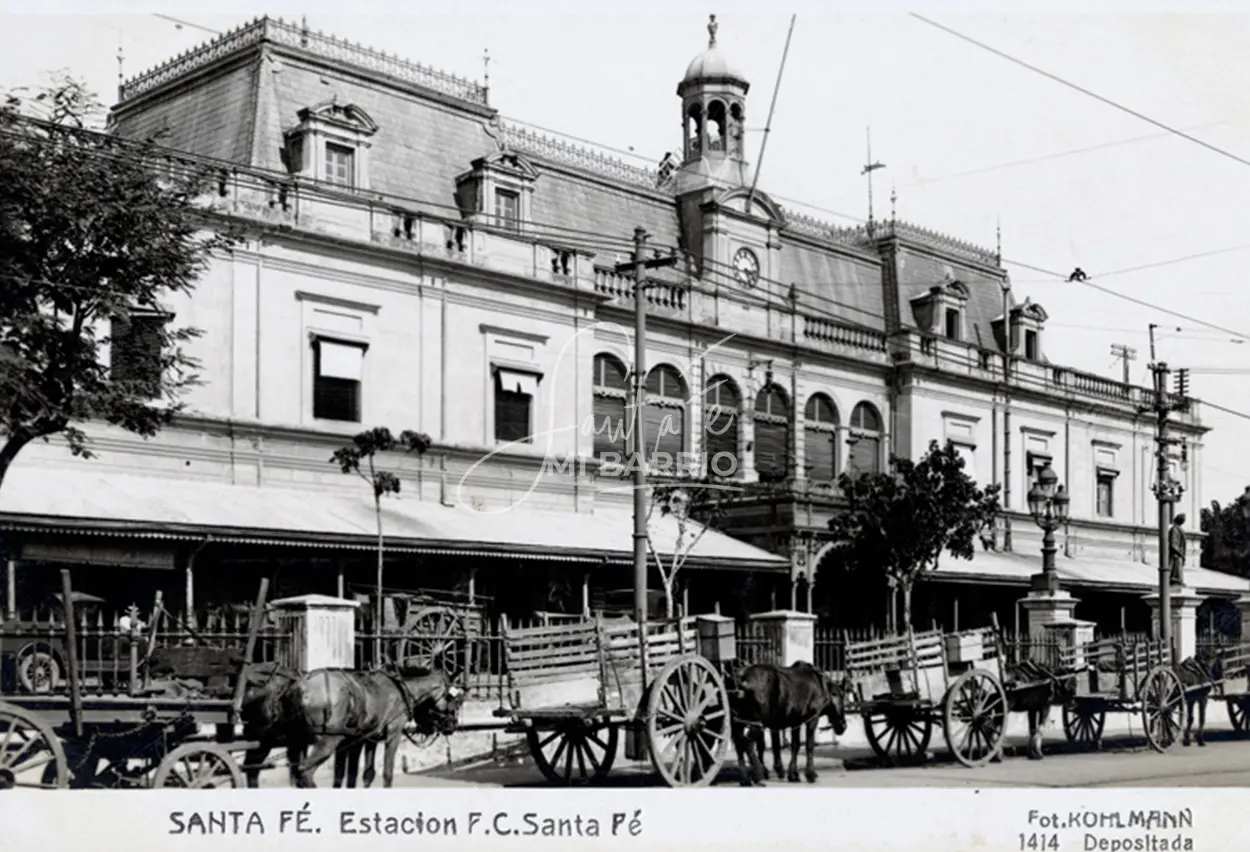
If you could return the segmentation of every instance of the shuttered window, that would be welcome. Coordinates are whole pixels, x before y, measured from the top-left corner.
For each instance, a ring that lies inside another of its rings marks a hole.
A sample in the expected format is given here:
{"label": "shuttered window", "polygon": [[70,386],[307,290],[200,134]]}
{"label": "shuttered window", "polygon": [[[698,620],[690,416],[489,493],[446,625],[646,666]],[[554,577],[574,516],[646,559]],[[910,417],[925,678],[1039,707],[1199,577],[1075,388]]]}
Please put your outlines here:
{"label": "shuttered window", "polygon": [[605,453],[616,453],[622,462],[627,449],[627,437],[630,428],[628,402],[628,381],[626,368],[619,360],[609,355],[601,354],[594,358],[593,397],[594,455],[601,458]]}
{"label": "shuttered window", "polygon": [[685,449],[687,386],[676,369],[668,365],[658,365],[649,372],[646,384],[647,401],[644,416],[644,431],[645,439],[643,454],[645,458],[651,459],[660,454],[666,454],[673,462]]}
{"label": "shuttered window", "polygon": [[162,361],[162,330],[170,318],[168,314],[135,311],[125,318],[119,317],[112,319],[110,335],[110,374],[113,381],[125,384],[132,395],[140,399],[152,399],[159,396],[163,372]]}
{"label": "shuttered window", "polygon": [[848,441],[848,474],[852,476],[873,475],[881,472],[882,421],[879,413],[870,403],[861,402],[852,411]]}
{"label": "shuttered window", "polygon": [[836,477],[837,415],[836,409],[831,399],[823,394],[814,394],[809,398],[805,410],[805,465],[807,478],[819,482],[833,481]]}
{"label": "shuttered window", "polygon": [[728,376],[717,375],[708,379],[704,395],[703,431],[704,435],[703,451],[708,473],[716,476],[727,477],[736,475],[741,469],[739,454],[739,425],[741,398],[736,386]]}
{"label": "shuttered window", "polygon": [[314,342],[314,361],[313,418],[346,422],[359,422],[361,418],[360,404],[365,348],[362,344],[343,342],[318,337]]}
{"label": "shuttered window", "polygon": [[769,385],[757,395],[754,417],[754,463],[760,481],[769,482],[785,479],[789,474],[790,428],[790,406],[785,392],[775,385]]}

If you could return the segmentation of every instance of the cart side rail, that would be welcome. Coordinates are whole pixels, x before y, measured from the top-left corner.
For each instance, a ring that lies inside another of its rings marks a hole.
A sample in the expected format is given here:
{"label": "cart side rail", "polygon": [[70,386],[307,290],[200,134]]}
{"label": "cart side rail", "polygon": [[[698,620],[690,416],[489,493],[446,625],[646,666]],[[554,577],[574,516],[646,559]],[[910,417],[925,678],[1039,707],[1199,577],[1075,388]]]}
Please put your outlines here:
{"label": "cart side rail", "polygon": [[928,631],[914,634],[910,639],[905,635],[865,641],[847,642],[845,651],[846,669],[849,676],[878,673],[895,670],[938,668],[944,665],[944,639],[941,631]]}
{"label": "cart side rail", "polygon": [[580,623],[509,629],[505,623],[501,624],[507,697],[512,710],[518,710],[541,705],[603,703],[602,624],[597,621]]}

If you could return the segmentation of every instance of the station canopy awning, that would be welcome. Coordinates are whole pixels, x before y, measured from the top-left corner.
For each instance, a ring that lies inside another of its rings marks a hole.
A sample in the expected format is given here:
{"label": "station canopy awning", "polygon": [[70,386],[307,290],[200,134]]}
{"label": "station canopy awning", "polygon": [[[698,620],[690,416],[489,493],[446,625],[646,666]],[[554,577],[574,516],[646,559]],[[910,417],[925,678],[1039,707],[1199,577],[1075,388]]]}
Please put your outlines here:
{"label": "station canopy awning", "polygon": [[[125,536],[152,539],[225,542],[358,549],[376,548],[377,528],[373,503],[367,483],[359,482],[359,496],[342,489],[255,486],[117,473],[106,470],[56,468],[21,464],[13,466],[0,489],[0,527],[19,531]],[[403,493],[382,499],[383,532],[387,551],[625,564],[633,561],[632,514],[629,508],[598,507],[592,512],[562,512],[519,505],[481,510],[417,498]],[[713,529],[701,535],[685,563],[691,568],[789,571],[789,561]],[[656,549],[664,557],[672,556],[679,534],[677,522],[658,513],[648,523]],[[682,543],[685,551],[699,528],[690,523]]]}
{"label": "station canopy awning", "polygon": [[[1056,555],[1056,571],[1063,586],[1118,592],[1146,594],[1158,589],[1158,570],[1156,565],[1130,559],[1090,558],[1083,556],[1068,558],[1061,553]],[[1008,585],[1027,585],[1031,576],[1042,571],[1042,554],[977,551],[972,560],[961,560],[944,553],[937,570],[930,575],[932,580],[949,582]],[[1250,581],[1236,576],[1208,570],[1187,562],[1184,572],[1185,583],[1202,594],[1232,597],[1250,593]]]}

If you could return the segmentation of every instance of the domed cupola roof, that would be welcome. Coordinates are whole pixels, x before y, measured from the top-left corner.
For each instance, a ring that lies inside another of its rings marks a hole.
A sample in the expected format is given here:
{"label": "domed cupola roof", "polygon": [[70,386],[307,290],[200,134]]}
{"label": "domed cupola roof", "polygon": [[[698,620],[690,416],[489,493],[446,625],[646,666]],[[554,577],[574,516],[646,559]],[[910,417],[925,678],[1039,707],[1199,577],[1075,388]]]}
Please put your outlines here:
{"label": "domed cupola roof", "polygon": [[718,26],[715,15],[711,15],[708,26],[709,38],[709,45],[707,49],[695,57],[690,63],[678,91],[698,82],[733,82],[748,88],[749,82],[731,66],[716,43],[716,34]]}

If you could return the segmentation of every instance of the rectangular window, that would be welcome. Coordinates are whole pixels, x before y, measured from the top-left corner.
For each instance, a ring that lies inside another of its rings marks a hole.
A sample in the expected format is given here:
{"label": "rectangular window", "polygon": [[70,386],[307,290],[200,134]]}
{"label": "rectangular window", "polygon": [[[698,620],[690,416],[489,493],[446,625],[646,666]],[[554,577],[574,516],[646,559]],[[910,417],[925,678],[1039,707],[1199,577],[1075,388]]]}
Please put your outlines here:
{"label": "rectangular window", "polygon": [[333,184],[350,188],[354,186],[354,152],[351,148],[326,142],[325,151],[326,181]]}
{"label": "rectangular window", "polygon": [[501,368],[495,368],[494,408],[495,422],[494,430],[496,441],[506,443],[517,442],[532,443],[531,410],[537,393],[538,375],[531,373]]}
{"label": "rectangular window", "polygon": [[1025,330],[1025,359],[1032,361],[1038,360],[1037,332],[1033,330]]}
{"label": "rectangular window", "polygon": [[1026,452],[1026,472],[1030,484],[1035,481],[1043,468],[1052,462],[1052,458],[1050,455],[1034,452]]}
{"label": "rectangular window", "polygon": [[313,417],[319,419],[347,422],[361,422],[360,402],[365,347],[360,344],[341,342],[318,337],[315,343],[314,381],[313,396]]}
{"label": "rectangular window", "polygon": [[1098,517],[1112,518],[1114,513],[1114,476],[1100,471],[1097,475],[1096,484],[1096,513]]}
{"label": "rectangular window", "polygon": [[519,193],[500,189],[495,191],[495,213],[497,224],[512,230],[520,230],[520,198]]}
{"label": "rectangular window", "polygon": [[163,370],[161,362],[162,350],[161,332],[171,317],[163,313],[135,311],[128,318],[117,317],[112,320],[110,335],[110,374],[113,381],[127,384],[134,396],[143,399],[153,399],[159,396]]}
{"label": "rectangular window", "polygon": [[960,330],[960,315],[958,309],[948,308],[945,311],[945,334],[948,339],[957,340],[961,339]]}

